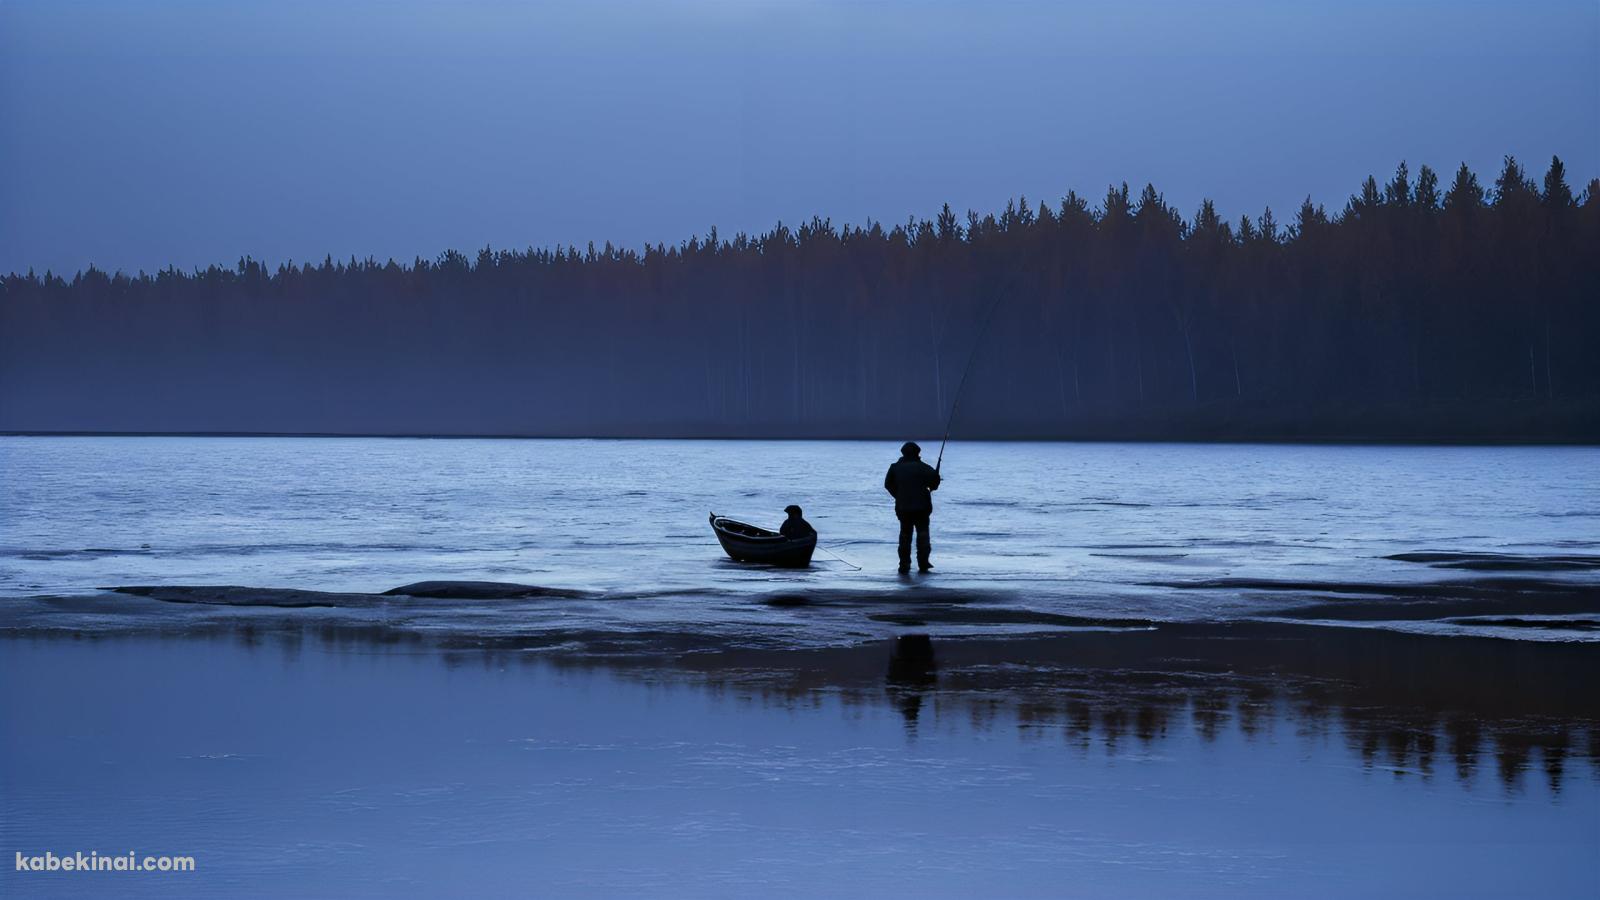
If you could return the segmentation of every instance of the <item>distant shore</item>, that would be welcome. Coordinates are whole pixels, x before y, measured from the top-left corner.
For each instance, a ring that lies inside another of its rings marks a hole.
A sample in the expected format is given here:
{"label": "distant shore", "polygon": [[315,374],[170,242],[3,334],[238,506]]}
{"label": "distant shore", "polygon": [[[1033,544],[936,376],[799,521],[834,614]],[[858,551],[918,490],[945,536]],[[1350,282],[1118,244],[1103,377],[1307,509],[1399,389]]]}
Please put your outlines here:
{"label": "distant shore", "polygon": [[[846,433],[810,435],[632,431],[489,433],[258,431],[179,431],[0,430],[0,437],[114,437],[388,439],[439,440],[572,440],[777,441],[794,442],[817,441],[902,441],[908,436],[903,433]],[[1202,444],[1434,446],[1600,446],[1600,431],[1572,435],[1494,436],[1473,435],[1418,437],[1389,434],[1318,434],[1300,435],[1238,434],[1194,436],[1154,436],[1146,434],[1031,434],[952,437],[953,441],[995,443],[1113,443]]]}

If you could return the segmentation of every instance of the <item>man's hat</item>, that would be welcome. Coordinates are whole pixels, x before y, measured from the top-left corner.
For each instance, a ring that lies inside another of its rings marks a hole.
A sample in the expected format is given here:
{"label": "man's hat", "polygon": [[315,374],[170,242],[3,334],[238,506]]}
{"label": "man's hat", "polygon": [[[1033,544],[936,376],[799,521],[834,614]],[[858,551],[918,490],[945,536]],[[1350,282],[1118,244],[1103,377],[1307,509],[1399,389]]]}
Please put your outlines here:
{"label": "man's hat", "polygon": [[785,512],[792,515],[799,515],[803,512],[800,506],[791,504],[784,509]]}
{"label": "man's hat", "polygon": [[902,446],[901,451],[903,456],[920,456],[920,447],[917,443],[908,441]]}

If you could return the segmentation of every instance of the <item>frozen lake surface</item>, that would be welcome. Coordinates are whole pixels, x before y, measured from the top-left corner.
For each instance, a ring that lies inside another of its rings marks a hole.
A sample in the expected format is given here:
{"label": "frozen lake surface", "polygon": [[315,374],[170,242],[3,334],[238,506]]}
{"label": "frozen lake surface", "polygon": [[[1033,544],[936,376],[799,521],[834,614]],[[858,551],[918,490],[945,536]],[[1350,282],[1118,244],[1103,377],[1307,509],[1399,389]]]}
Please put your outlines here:
{"label": "frozen lake surface", "polygon": [[[1447,587],[1523,579],[1532,601],[1459,610],[1463,616],[1359,612],[1360,621],[1396,628],[1569,640],[1595,640],[1587,601],[1571,592],[1600,584],[1600,451],[1595,448],[961,443],[951,447],[933,521],[937,574],[904,582],[894,574],[896,522],[881,477],[898,450],[890,443],[244,438],[0,438],[0,597],[84,596],[113,585],[234,585],[374,593],[424,579],[504,581],[586,591],[592,602],[568,603],[547,620],[564,628],[725,630],[827,643],[892,633],[859,615],[796,614],[784,605],[751,601],[783,593],[890,599],[936,590],[1051,615],[1215,622],[1306,606],[1305,619],[1321,618],[1316,601],[1368,584],[1367,594],[1402,596],[1419,585],[1445,585],[1443,600],[1474,595]],[[802,504],[828,549],[861,570],[819,552],[810,571],[747,568],[724,559],[705,521],[709,510],[774,527],[790,502]],[[1576,627],[1505,628],[1485,614],[1576,619]],[[434,611],[428,627],[475,629],[483,624]]]}
{"label": "frozen lake surface", "polygon": [[[1593,449],[1024,444],[954,445],[934,518],[936,575],[896,577],[891,506],[879,487],[894,445],[855,443],[0,437],[0,852],[191,855],[200,869],[191,875],[19,873],[0,866],[2,896],[815,896],[1593,896],[1600,887],[1600,693],[1600,452]],[[797,501],[839,557],[798,572],[740,566],[724,559],[704,520],[709,510],[772,525]],[[536,586],[515,598],[458,595],[465,580]],[[417,581],[446,582],[443,591],[381,592]]]}

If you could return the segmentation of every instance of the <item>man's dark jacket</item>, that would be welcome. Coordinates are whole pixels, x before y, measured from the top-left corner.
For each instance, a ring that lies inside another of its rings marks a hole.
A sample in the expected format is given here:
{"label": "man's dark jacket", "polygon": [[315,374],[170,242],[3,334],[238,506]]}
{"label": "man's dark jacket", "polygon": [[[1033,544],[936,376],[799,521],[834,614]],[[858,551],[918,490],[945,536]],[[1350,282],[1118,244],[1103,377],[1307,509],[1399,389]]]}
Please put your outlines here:
{"label": "man's dark jacket", "polygon": [[889,467],[884,484],[885,488],[895,499],[896,516],[922,516],[932,512],[931,491],[937,490],[941,478],[935,469],[916,457],[904,456]]}

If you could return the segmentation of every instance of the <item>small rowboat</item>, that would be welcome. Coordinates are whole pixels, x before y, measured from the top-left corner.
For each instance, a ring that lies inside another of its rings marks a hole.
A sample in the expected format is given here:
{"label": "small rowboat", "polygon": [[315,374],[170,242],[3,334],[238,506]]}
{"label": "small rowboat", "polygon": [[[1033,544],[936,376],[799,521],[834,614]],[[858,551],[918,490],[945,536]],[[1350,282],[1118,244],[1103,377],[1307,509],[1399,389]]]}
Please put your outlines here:
{"label": "small rowboat", "polygon": [[779,533],[710,513],[710,524],[725,552],[736,561],[761,563],[781,567],[803,568],[809,566],[818,537],[814,534],[801,538],[791,539]]}

